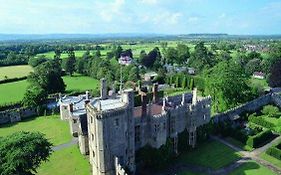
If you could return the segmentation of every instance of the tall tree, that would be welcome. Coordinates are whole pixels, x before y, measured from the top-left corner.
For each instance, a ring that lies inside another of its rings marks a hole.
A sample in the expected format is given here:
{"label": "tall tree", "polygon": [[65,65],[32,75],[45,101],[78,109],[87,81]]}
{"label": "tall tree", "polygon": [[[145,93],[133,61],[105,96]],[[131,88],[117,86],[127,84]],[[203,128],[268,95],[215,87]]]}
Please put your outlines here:
{"label": "tall tree", "polygon": [[213,104],[213,108],[216,112],[220,112],[225,110],[231,107],[233,107],[248,100],[251,93],[250,88],[247,83],[249,78],[245,73],[243,68],[238,64],[232,61],[223,61],[214,66],[209,74],[207,75],[206,80],[207,84],[206,88],[206,92],[212,96]]}
{"label": "tall tree", "polygon": [[194,66],[197,70],[201,71],[206,67],[211,67],[215,65],[216,63],[215,58],[214,60],[214,55],[210,52],[208,51],[207,47],[204,46],[204,42],[199,42],[195,47],[195,49],[192,55],[191,56],[189,63],[193,68]]}
{"label": "tall tree", "polygon": [[269,81],[269,85],[272,87],[281,87],[281,59],[279,59],[275,62],[276,63],[272,65],[268,81]]}
{"label": "tall tree", "polygon": [[187,61],[190,56],[189,47],[186,45],[182,44],[178,44],[177,46],[178,58],[174,61],[178,64],[182,64],[186,62],[187,62]]}
{"label": "tall tree", "polygon": [[36,170],[40,165],[42,161],[47,161],[52,151],[51,146],[53,145],[45,138],[43,134],[39,133],[21,132],[17,132],[12,134],[5,137],[0,138],[0,169],[1,175],[32,175],[37,173]]}
{"label": "tall tree", "polygon": [[71,75],[69,76],[72,76],[75,70],[75,62],[76,64],[75,52],[73,50],[69,50],[68,53],[68,58],[66,58],[65,65],[64,67],[66,72],[67,72]]}
{"label": "tall tree", "polygon": [[28,80],[31,84],[31,86],[37,86],[43,89],[48,93],[64,92],[65,88],[65,85],[61,76],[61,69],[60,65],[55,62],[57,61],[51,60],[48,61],[43,63],[35,68],[34,72],[33,72],[28,76]]}

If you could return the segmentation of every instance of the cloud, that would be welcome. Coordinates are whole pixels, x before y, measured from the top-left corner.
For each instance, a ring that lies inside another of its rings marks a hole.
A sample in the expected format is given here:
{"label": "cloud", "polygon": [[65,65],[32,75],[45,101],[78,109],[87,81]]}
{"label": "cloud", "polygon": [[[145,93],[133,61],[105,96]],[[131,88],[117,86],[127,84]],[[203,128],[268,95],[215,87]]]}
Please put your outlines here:
{"label": "cloud", "polygon": [[96,6],[95,10],[99,12],[100,17],[106,22],[110,22],[114,20],[113,19],[118,17],[123,16],[122,8],[125,3],[125,0],[116,0],[111,3],[100,2],[96,2]]}

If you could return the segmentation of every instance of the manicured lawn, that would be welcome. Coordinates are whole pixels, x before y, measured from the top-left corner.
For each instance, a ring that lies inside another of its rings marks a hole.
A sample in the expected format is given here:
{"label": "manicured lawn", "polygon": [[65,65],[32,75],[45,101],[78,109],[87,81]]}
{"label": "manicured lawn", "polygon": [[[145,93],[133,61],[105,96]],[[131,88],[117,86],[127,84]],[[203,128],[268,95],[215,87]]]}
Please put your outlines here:
{"label": "manicured lawn", "polygon": [[99,81],[90,77],[79,75],[75,75],[71,77],[70,76],[66,76],[62,78],[67,86],[66,89],[68,92],[73,91],[80,91],[93,90],[98,88],[99,86]]}
{"label": "manicured lawn", "polygon": [[281,160],[279,160],[269,155],[264,152],[260,155],[261,158],[269,162],[270,162],[276,166],[279,166],[277,167],[281,168]]}
{"label": "manicured lawn", "polygon": [[39,167],[37,175],[90,175],[90,164],[88,158],[85,157],[80,153],[77,145],[73,145],[73,146],[56,151],[52,153],[48,162],[45,162]]}
{"label": "manicured lawn", "polygon": [[28,65],[20,65],[18,66],[10,66],[0,67],[0,80],[6,79],[7,77],[7,79],[23,77],[28,75],[29,73],[33,71],[32,67]]}
{"label": "manicured lawn", "polygon": [[28,82],[25,80],[21,80],[23,81],[20,81],[9,83],[0,84],[0,105],[12,103],[21,101],[23,99],[25,91],[28,85]]}
{"label": "manicured lawn", "polygon": [[245,163],[236,169],[231,173],[229,174],[232,175],[275,175],[275,173],[263,166],[255,162],[249,162]]}
{"label": "manicured lawn", "polygon": [[248,145],[244,144],[237,140],[231,137],[229,137],[225,138],[226,141],[238,147],[239,147],[244,150],[248,151],[252,151],[254,148],[249,147]]}
{"label": "manicured lawn", "polygon": [[198,165],[212,168],[214,169],[218,169],[229,164],[234,161],[240,158],[240,154],[236,152],[230,148],[219,142],[215,141],[208,141],[210,142],[203,143],[197,148],[195,150],[187,152],[181,155],[178,160],[179,161],[183,163],[195,164]]}
{"label": "manicured lawn", "polygon": [[19,131],[28,131],[33,132],[37,131],[45,134],[48,139],[55,145],[57,145],[69,142],[72,138],[72,137],[69,130],[68,122],[62,121],[60,119],[58,115],[54,115],[52,116],[48,116],[36,117],[12,124],[1,125],[0,128],[0,136],[5,136],[13,133]]}

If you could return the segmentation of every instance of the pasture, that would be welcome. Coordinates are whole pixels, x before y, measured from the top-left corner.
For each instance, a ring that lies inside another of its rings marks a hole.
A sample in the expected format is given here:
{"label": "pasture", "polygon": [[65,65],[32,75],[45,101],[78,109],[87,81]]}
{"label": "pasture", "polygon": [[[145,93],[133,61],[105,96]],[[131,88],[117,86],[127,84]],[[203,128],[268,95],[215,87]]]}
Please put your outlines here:
{"label": "pasture", "polygon": [[28,85],[28,83],[26,80],[22,80],[22,81],[13,82],[9,83],[0,84],[0,105],[13,103],[18,102],[19,102],[23,99],[25,91]]}
{"label": "pasture", "polygon": [[15,78],[18,78],[26,76],[31,72],[33,71],[33,68],[31,66],[27,65],[19,65],[15,66],[10,66],[0,67],[0,80]]}
{"label": "pasture", "polygon": [[[48,52],[39,54],[37,54],[37,56],[41,56],[43,55],[47,58],[53,59],[55,54],[54,51],[52,51]],[[83,56],[83,54],[87,51],[81,50],[76,50],[74,51],[75,53],[76,58],[79,58]],[[62,60],[63,59],[68,57],[68,54],[66,53],[62,53],[61,56]]]}
{"label": "pasture", "polygon": [[15,132],[21,131],[38,132],[45,134],[45,137],[50,140],[50,142],[54,144],[55,145],[57,145],[69,142],[72,138],[72,137],[69,130],[68,122],[62,121],[58,115],[55,115],[51,116],[43,116],[31,118],[20,122],[10,124],[2,125],[0,127],[0,137],[9,135]]}
{"label": "pasture", "polygon": [[[29,83],[28,84],[27,80],[24,80],[20,81],[9,83],[0,84],[0,105],[8,104],[12,103],[19,102],[23,99],[24,95],[24,94]],[[71,77],[69,76],[62,77],[64,81],[67,86],[66,88],[66,92],[69,93],[75,91],[81,92],[83,91],[90,90],[94,91],[95,89],[96,91],[99,86],[99,81],[90,77],[80,75],[76,75]]]}

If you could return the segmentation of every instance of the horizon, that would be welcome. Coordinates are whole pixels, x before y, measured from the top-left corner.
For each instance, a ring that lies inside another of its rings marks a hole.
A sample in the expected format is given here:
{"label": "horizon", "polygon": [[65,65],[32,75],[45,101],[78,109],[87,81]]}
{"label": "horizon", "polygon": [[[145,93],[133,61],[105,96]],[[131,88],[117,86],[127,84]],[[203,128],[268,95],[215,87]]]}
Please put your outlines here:
{"label": "horizon", "polygon": [[86,0],[82,1],[66,0],[57,1],[53,0],[44,1],[28,0],[25,1],[15,0],[8,1],[0,0],[1,4],[0,11],[0,34],[18,34],[27,35],[31,34],[38,35],[63,34],[89,34],[93,35],[114,34],[126,33],[127,34],[146,34],[169,35],[181,35],[207,33],[226,33],[230,35],[277,35],[281,34],[281,2],[277,0],[261,0],[257,1],[247,0],[239,0],[234,2],[226,0],[221,1],[199,0],[135,0],[131,1],[125,0],[110,0],[102,1]]}

